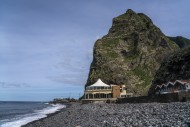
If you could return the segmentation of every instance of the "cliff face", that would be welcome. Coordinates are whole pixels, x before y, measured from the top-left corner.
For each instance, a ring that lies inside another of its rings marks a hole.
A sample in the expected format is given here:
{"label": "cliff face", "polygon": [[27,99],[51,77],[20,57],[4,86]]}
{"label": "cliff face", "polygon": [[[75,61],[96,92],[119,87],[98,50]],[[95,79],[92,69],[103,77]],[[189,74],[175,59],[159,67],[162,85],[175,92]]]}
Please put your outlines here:
{"label": "cliff face", "polygon": [[168,55],[170,53],[174,51],[172,50],[178,49],[178,46],[164,35],[159,28],[154,25],[149,17],[141,13],[136,13],[129,9],[126,13],[117,17],[113,19],[113,23],[107,35],[100,39],[95,42],[94,49],[93,60],[90,69],[89,76],[87,81],[86,86],[90,85],[97,81],[98,78],[102,79],[102,81],[108,84],[126,84],[129,92],[133,92],[136,95],[143,95],[147,94],[149,88],[155,74],[159,67],[164,56]]}
{"label": "cliff face", "polygon": [[178,37],[168,37],[169,39],[173,41],[181,48],[189,47],[190,45],[190,40],[181,36],[176,36]]}
{"label": "cliff face", "polygon": [[156,73],[155,77],[153,81],[153,83],[149,91],[149,94],[155,93],[154,92],[156,85],[161,85],[159,84],[165,83],[170,81],[181,80],[189,80],[190,78],[190,47],[187,47],[187,48],[180,50],[176,52],[171,55],[166,59],[164,60],[159,69]]}

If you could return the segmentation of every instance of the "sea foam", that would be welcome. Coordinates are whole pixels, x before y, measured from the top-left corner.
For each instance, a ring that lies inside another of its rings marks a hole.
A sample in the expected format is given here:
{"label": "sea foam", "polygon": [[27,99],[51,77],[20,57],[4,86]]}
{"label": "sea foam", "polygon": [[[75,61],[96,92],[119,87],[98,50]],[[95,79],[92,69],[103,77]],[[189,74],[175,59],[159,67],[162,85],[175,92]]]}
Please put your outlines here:
{"label": "sea foam", "polygon": [[47,114],[55,113],[55,112],[60,110],[61,109],[67,107],[64,105],[52,105],[52,107],[48,107],[41,110],[36,110],[34,111],[35,113],[23,115],[21,116],[17,116],[19,117],[15,119],[17,120],[13,120],[13,121],[2,124],[1,127],[19,127],[26,124],[36,120],[40,120],[39,119],[47,117]]}

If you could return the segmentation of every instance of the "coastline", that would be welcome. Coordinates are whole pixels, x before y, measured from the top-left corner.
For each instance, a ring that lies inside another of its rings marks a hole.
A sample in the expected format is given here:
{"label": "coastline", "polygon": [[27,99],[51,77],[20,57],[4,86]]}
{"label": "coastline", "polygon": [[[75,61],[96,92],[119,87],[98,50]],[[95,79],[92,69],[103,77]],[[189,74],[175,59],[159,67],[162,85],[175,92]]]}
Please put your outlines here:
{"label": "coastline", "polygon": [[127,103],[123,104],[95,104],[89,103],[91,104],[72,103],[67,107],[55,113],[50,114],[46,117],[32,122],[22,126],[23,127],[79,127],[90,127],[88,126],[95,127],[109,127],[113,126],[115,127],[120,126],[118,127],[133,126],[139,127],[150,126],[179,126],[190,127],[190,102],[176,102],[174,103],[147,103],[131,104]]}
{"label": "coastline", "polygon": [[41,118],[37,120],[35,120],[26,124],[21,126],[21,127],[32,126],[34,124],[36,123],[34,122],[43,121],[45,119],[46,119],[55,115],[59,113],[65,111],[63,110],[67,110],[65,109],[69,107],[72,105],[68,103],[66,104],[62,104],[66,106],[65,108],[60,109],[60,110],[53,113],[47,114],[47,116],[43,118]]}

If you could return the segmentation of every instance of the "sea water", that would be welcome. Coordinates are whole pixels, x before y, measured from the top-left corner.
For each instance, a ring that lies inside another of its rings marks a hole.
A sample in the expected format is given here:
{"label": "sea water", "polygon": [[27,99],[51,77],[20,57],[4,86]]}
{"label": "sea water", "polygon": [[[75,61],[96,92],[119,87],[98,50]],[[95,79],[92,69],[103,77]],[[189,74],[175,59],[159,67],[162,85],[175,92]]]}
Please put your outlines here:
{"label": "sea water", "polygon": [[43,118],[47,116],[47,114],[50,114],[60,110],[61,109],[67,107],[64,105],[59,105],[61,104],[56,105],[52,105],[47,103],[41,102],[1,102],[0,100],[0,127],[19,127],[33,121]]}

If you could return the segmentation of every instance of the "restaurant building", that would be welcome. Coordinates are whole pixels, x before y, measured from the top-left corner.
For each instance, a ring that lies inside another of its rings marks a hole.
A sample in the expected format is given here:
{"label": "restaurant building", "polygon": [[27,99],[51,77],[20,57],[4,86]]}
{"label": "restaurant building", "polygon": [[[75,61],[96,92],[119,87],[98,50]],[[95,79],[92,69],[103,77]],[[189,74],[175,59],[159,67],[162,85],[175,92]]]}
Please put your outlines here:
{"label": "restaurant building", "polygon": [[133,94],[127,94],[126,87],[125,85],[112,85],[114,84],[110,85],[106,84],[105,83],[100,80],[102,79],[98,79],[98,81],[91,85],[86,87],[86,88],[84,92],[84,97],[83,101],[92,101],[90,102],[102,101],[104,102],[110,100],[108,101],[113,101],[117,99],[118,98],[131,96]]}

